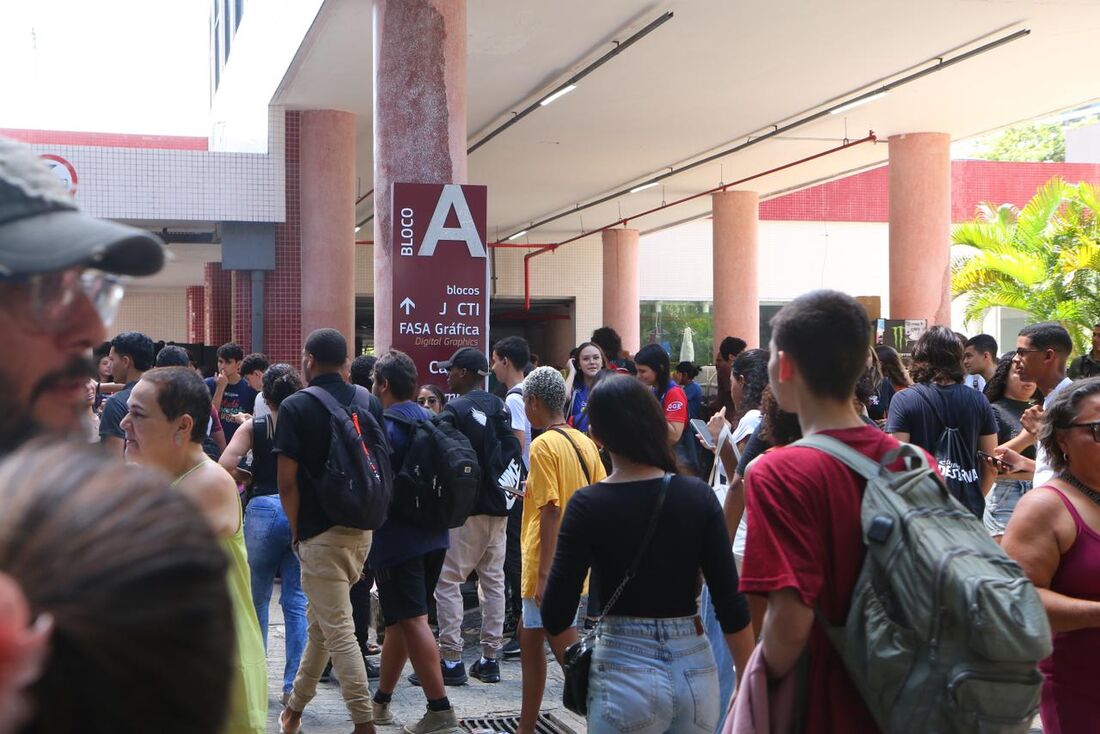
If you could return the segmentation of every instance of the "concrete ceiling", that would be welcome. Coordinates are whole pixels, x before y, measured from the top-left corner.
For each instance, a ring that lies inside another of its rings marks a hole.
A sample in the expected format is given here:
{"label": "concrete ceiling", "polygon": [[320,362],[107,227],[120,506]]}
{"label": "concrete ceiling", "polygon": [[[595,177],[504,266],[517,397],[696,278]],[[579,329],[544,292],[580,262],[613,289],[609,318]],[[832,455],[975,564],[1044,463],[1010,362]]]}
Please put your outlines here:
{"label": "concrete ceiling", "polygon": [[[472,142],[668,9],[676,16],[583,80],[574,92],[531,114],[469,157],[470,182],[489,186],[489,230],[492,240],[526,228],[529,223],[637,183],[819,109],[1022,28],[1031,29],[1031,35],[895,89],[889,95],[841,115],[835,114],[668,180],[664,184],[584,211],[583,228],[587,231],[673,199],[811,155],[873,130],[883,141],[891,134],[927,131],[948,132],[956,140],[1093,101],[1100,96],[1094,39],[1100,27],[1100,3],[1087,0],[927,0],[922,3],[790,0],[751,4],[724,0],[675,0],[663,4],[633,0],[559,0],[553,3],[519,3],[508,0],[468,0],[468,127]],[[372,188],[372,111],[371,4],[363,0],[327,0],[272,103],[300,109],[329,108],[349,110],[359,115],[357,160],[361,192]],[[886,144],[859,146],[746,184],[766,197],[885,162]],[[649,231],[709,212],[709,198],[633,221],[631,225]],[[581,232],[582,215],[572,214],[528,234],[530,242],[554,242]],[[371,214],[372,198],[358,208],[357,221]]]}

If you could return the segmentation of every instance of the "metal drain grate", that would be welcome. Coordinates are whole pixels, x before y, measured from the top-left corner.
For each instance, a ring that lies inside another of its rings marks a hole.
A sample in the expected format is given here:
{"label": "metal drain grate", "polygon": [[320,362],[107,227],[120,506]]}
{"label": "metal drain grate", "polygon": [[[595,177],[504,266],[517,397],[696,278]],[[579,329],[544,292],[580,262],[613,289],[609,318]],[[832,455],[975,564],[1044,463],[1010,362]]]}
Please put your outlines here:
{"label": "metal drain grate", "polygon": [[[519,722],[519,716],[498,716],[494,717],[469,718],[460,720],[459,724],[462,729],[473,734],[488,734],[492,732],[506,732],[512,734],[518,730]],[[573,730],[552,714],[540,714],[535,727],[536,734],[576,734]]]}

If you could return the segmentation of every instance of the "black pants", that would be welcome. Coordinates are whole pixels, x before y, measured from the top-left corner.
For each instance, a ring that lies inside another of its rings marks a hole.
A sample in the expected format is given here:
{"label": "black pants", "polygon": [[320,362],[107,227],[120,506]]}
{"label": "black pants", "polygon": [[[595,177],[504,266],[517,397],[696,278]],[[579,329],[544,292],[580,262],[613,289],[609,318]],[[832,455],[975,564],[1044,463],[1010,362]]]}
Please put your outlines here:
{"label": "black pants", "polygon": [[523,499],[518,497],[508,516],[506,535],[506,555],[504,565],[504,569],[506,589],[506,613],[516,619],[520,618],[522,610],[521,589],[522,561],[521,548],[521,531],[523,507]]}
{"label": "black pants", "polygon": [[368,643],[368,635],[371,619],[371,590],[374,584],[374,575],[369,566],[365,564],[360,581],[352,586],[350,590],[355,635],[361,651],[365,653]]}

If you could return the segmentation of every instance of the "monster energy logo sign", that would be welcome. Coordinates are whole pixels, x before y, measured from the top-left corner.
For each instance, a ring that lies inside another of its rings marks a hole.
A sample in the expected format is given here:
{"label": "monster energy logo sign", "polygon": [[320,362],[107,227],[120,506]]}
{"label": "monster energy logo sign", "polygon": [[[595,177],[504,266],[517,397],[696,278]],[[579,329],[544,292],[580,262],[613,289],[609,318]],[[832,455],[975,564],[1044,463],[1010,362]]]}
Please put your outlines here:
{"label": "monster energy logo sign", "polygon": [[900,350],[903,349],[906,344],[905,337],[905,325],[897,325],[892,327],[893,342],[896,349]]}

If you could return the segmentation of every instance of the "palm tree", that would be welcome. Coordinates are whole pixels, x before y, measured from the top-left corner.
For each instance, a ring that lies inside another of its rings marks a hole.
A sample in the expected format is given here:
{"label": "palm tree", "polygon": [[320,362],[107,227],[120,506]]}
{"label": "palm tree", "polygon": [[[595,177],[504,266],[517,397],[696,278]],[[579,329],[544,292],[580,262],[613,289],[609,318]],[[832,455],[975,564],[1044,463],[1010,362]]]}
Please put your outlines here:
{"label": "palm tree", "polygon": [[1059,178],[1053,178],[1040,188],[1021,211],[1009,203],[997,206],[987,203],[979,205],[975,220],[954,226],[953,234],[952,288],[955,296],[969,295],[964,317],[967,322],[981,321],[992,307],[1008,307],[1025,312],[1036,321],[1057,321],[1069,330],[1079,350],[1085,347],[1094,324],[1100,322],[1100,189],[1087,183],[1069,184]]}

